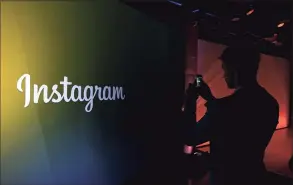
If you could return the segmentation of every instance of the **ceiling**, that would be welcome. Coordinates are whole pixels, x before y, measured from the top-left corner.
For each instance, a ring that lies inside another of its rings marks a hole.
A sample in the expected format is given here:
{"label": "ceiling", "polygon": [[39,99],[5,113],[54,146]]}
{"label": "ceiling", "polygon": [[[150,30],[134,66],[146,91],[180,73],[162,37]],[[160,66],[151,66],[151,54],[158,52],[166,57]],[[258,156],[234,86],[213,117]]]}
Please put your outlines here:
{"label": "ceiling", "polygon": [[[292,1],[288,0],[212,0],[160,0],[159,2],[155,0],[150,1],[146,0],[128,0],[126,3],[142,11],[147,13],[160,21],[175,22],[182,24],[183,22],[194,23],[198,25],[199,29],[199,37],[202,39],[214,42],[228,45],[240,37],[250,41],[259,47],[263,53],[287,58],[291,58],[292,34],[291,30],[292,22],[291,14],[292,12]],[[249,10],[251,14],[248,14]]]}

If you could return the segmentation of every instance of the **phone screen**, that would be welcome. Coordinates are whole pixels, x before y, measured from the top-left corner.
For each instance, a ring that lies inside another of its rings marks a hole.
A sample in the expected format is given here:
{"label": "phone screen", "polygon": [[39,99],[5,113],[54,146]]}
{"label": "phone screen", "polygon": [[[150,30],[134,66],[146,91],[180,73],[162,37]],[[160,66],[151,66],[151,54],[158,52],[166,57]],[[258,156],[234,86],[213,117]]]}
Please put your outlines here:
{"label": "phone screen", "polygon": [[200,87],[202,83],[203,78],[202,75],[197,75],[195,81],[196,79],[196,87]]}

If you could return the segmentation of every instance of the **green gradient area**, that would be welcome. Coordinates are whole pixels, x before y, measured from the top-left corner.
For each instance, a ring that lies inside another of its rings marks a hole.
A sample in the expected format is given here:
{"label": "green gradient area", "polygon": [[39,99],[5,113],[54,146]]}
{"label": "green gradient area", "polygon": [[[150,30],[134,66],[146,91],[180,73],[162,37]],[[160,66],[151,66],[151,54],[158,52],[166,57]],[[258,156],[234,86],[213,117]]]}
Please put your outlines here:
{"label": "green gradient area", "polygon": [[115,138],[121,124],[118,115],[127,110],[122,102],[95,102],[94,109],[91,113],[86,113],[84,109],[85,103],[73,103],[45,104],[41,102],[24,108],[24,94],[17,91],[16,84],[19,77],[25,73],[31,74],[31,83],[38,84],[45,84],[50,87],[54,84],[58,84],[66,75],[73,84],[82,85],[110,85],[124,86],[128,94],[135,94],[135,83],[139,83],[139,79],[133,80],[143,68],[150,68],[155,71],[168,64],[167,57],[168,34],[166,34],[166,27],[150,19],[145,15],[115,0],[101,0],[94,2],[63,1],[65,2],[12,1],[1,2],[1,185],[19,185],[28,184],[32,185],[71,184],[91,184],[104,185],[119,184],[127,175],[127,167],[121,162],[119,138]]}

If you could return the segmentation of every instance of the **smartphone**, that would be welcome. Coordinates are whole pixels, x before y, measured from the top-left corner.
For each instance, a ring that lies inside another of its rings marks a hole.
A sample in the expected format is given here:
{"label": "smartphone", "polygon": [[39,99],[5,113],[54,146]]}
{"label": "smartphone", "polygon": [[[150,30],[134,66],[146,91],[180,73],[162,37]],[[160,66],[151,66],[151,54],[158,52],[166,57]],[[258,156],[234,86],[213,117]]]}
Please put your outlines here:
{"label": "smartphone", "polygon": [[195,79],[196,87],[200,87],[203,81],[203,76],[201,75],[196,75]]}

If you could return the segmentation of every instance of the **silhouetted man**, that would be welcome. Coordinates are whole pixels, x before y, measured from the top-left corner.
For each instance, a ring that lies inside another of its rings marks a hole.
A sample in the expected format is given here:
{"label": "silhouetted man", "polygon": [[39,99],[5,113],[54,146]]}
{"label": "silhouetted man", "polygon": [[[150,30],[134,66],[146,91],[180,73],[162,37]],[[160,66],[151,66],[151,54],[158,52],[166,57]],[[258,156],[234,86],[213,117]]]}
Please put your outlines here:
{"label": "silhouetted man", "polygon": [[[190,137],[187,144],[195,146],[210,140],[211,166],[212,164],[211,175],[211,179],[214,184],[228,185],[245,184],[255,184],[262,183],[265,175],[265,167],[263,161],[265,150],[278,124],[279,108],[277,101],[262,87],[257,83],[257,73],[260,60],[260,52],[249,47],[238,46],[236,47],[229,47],[225,49],[220,58],[224,72],[224,77],[228,87],[236,90],[232,95],[218,99],[214,98],[208,86],[203,82],[201,88],[196,88],[192,86],[188,91],[188,96],[185,111],[186,122],[193,128],[189,127]],[[194,122],[194,116],[197,94],[207,100],[206,106],[207,111],[203,118],[196,124]]]}

